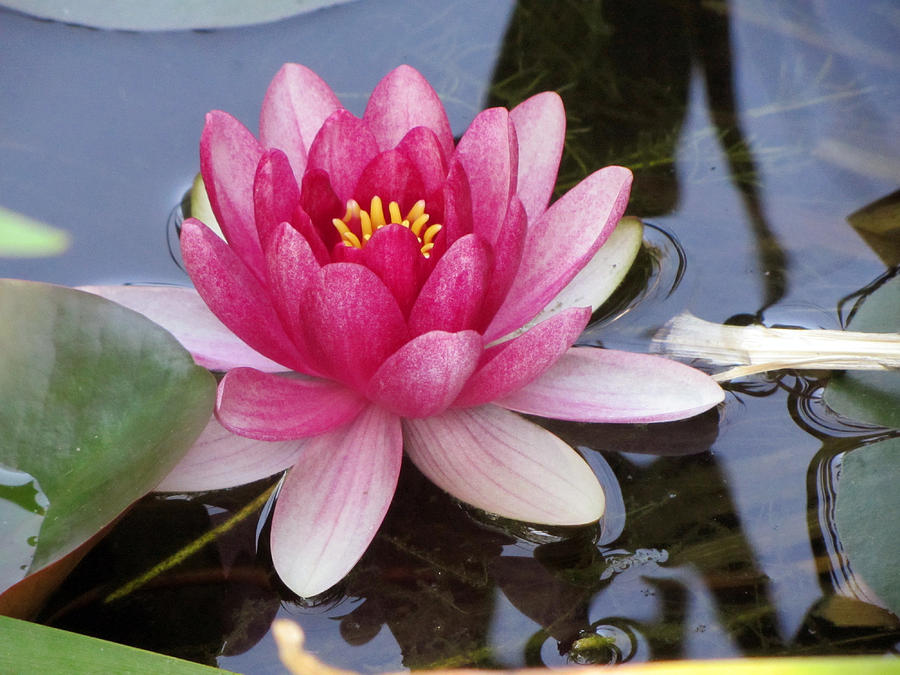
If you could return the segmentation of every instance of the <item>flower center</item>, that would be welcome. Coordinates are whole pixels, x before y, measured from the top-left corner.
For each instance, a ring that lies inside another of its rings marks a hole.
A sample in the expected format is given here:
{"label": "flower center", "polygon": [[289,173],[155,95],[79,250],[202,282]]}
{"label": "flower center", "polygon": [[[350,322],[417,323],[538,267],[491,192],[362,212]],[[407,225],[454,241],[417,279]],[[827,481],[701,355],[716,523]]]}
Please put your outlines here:
{"label": "flower center", "polygon": [[[420,251],[425,258],[430,258],[430,252],[434,247],[434,238],[443,226],[439,224],[427,225],[430,217],[426,210],[425,200],[418,200],[404,217],[401,212],[398,202],[392,200],[388,205],[388,215],[390,220],[386,219],[381,198],[375,195],[371,200],[369,211],[365,210],[353,199],[348,200],[346,213],[342,219],[334,218],[332,222],[340,234],[345,246],[361,249],[377,230],[389,224],[399,224],[410,230],[416,237],[421,246]],[[350,229],[351,223],[358,223],[359,234]]]}

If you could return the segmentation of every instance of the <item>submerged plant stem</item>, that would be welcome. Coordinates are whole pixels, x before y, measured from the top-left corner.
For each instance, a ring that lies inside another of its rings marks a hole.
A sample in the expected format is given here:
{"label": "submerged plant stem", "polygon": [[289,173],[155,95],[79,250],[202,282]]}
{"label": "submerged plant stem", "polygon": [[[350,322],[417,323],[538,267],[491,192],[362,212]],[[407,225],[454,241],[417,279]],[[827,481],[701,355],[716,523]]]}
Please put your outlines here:
{"label": "submerged plant stem", "polygon": [[228,519],[156,565],[145,573],[121,586],[104,598],[104,603],[109,603],[126,596],[143,586],[153,579],[179,564],[245,519],[263,506],[279,483],[277,483],[270,487]]}

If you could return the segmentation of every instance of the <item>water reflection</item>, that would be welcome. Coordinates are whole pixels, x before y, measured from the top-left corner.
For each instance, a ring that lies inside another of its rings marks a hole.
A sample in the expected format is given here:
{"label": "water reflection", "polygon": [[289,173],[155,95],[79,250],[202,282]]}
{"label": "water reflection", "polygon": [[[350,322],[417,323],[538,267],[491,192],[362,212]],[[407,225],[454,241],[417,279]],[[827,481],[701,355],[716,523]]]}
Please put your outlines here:
{"label": "water reflection", "polygon": [[699,0],[633,2],[629,0],[605,0],[601,3],[562,2],[548,3],[537,0],[523,0],[517,4],[494,76],[491,101],[509,108],[531,94],[536,87],[559,90],[565,102],[569,125],[565,157],[561,168],[559,190],[577,182],[585,174],[607,164],[625,164],[636,172],[629,212],[648,217],[672,213],[679,199],[680,181],[676,151],[686,119],[696,78],[700,79],[713,128],[712,133],[726,159],[730,180],[741,199],[756,244],[764,289],[760,311],[778,302],[786,293],[787,256],[768,222],[762,203],[754,151],[743,130],[736,98],[729,15],[726,4],[720,11],[711,11]]}

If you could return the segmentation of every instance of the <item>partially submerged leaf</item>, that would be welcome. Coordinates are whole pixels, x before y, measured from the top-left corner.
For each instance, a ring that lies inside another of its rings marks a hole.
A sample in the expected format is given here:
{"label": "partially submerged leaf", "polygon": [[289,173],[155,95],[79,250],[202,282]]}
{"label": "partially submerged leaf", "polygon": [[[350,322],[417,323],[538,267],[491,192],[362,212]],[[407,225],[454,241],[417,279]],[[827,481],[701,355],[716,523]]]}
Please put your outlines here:
{"label": "partially submerged leaf", "polygon": [[900,189],[858,210],[847,217],[848,222],[852,225],[864,240],[879,256],[885,264],[892,267],[900,263]]}
{"label": "partially submerged leaf", "polygon": [[227,675],[226,671],[166,656],[49,627],[0,616],[0,634],[4,635],[0,648],[0,671],[9,675],[26,674],[39,672],[45,675],[58,675],[73,673],[128,673],[132,675]]}
{"label": "partially submerged leaf", "polygon": [[9,508],[42,516],[38,536],[30,535],[35,526],[30,516],[20,519],[23,530],[4,528],[2,545],[6,562],[15,564],[0,581],[0,591],[68,554],[118,516],[128,505],[155,487],[181,458],[206,425],[214,402],[215,383],[208,371],[199,367],[171,335],[139,314],[93,295],[53,285],[14,280],[0,280],[0,428],[4,441],[0,448],[0,465],[29,476],[8,482],[41,491]]}
{"label": "partially submerged leaf", "polygon": [[118,0],[112,3],[107,0],[20,0],[3,0],[2,5],[43,18],[97,28],[146,31],[171,30],[209,29],[265,23],[321,8],[342,3],[349,0],[269,0],[255,4],[244,0],[156,0],[149,2],[138,0]]}
{"label": "partially submerged leaf", "polygon": [[0,256],[7,257],[34,257],[58,255],[66,250],[69,245],[69,235],[63,231],[4,208],[0,207]]}
{"label": "partially submerged leaf", "polygon": [[[832,378],[825,389],[824,400],[829,407],[847,418],[884,426],[900,428],[900,373],[896,369],[889,372],[848,372]],[[884,331],[897,331],[900,326],[900,275],[887,281],[867,297],[851,318],[850,325],[855,331],[873,332]]]}
{"label": "partially submerged leaf", "polygon": [[895,486],[900,472],[900,437],[884,441],[849,452],[843,458],[835,512],[838,534],[851,568],[893,613],[900,616],[900,569],[897,564],[896,552],[900,534],[900,521],[895,517],[900,511],[900,493]]}

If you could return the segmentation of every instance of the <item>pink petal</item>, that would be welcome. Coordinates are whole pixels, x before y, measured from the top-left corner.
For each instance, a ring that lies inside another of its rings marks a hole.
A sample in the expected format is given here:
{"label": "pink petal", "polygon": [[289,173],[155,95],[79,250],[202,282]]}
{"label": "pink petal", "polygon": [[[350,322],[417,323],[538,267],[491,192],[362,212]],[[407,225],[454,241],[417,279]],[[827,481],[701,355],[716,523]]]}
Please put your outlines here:
{"label": "pink petal", "polygon": [[410,66],[401,65],[383,78],[378,84],[371,95],[364,114],[364,119],[374,134],[382,150],[395,147],[406,134],[415,127],[426,127],[435,133],[447,157],[453,152],[453,136],[445,110],[436,92],[422,75]]}
{"label": "pink petal", "polygon": [[303,325],[307,341],[318,366],[332,377],[362,391],[370,378],[383,361],[408,340],[408,333],[405,320],[397,302],[383,282],[368,268],[352,263],[333,263],[323,267],[316,283],[307,288],[304,294],[303,305],[306,311],[306,319]]}
{"label": "pink petal", "polygon": [[389,201],[397,201],[403,213],[407,212],[416,202],[424,196],[424,186],[418,170],[403,154],[395,150],[389,150],[378,155],[367,165],[361,174],[355,190],[354,197],[363,208],[368,210],[372,197],[378,196],[384,201],[385,210]]}
{"label": "pink petal", "polygon": [[554,188],[565,139],[566,118],[562,101],[556,93],[547,91],[532,96],[509,112],[516,130],[519,157],[518,170],[517,192],[532,223],[545,211]]}
{"label": "pink petal", "polygon": [[307,151],[316,134],[330,114],[341,108],[341,104],[329,86],[310,69],[298,64],[289,63],[283,65],[270,84],[262,104],[260,120],[260,138],[265,146],[282,149],[288,157],[298,183],[304,172],[307,161]]}
{"label": "pink petal", "polygon": [[[311,364],[301,325],[303,318],[301,313],[303,293],[307,287],[317,281],[321,267],[305,237],[288,223],[281,223],[275,230],[266,254],[270,294],[285,329],[306,364]],[[303,372],[316,373],[315,369],[305,368]]]}
{"label": "pink petal", "polygon": [[459,160],[467,174],[472,192],[472,209],[476,233],[484,237],[493,246],[505,217],[509,200],[516,192],[518,149],[514,126],[510,120],[508,111],[503,108],[492,108],[481,112],[474,120],[457,145],[455,158]]}
{"label": "pink petal", "polygon": [[456,332],[473,328],[480,313],[484,296],[486,292],[493,260],[490,248],[481,237],[471,234],[456,241],[438,261],[421,290],[410,314],[409,325],[412,335],[418,335],[434,330]]}
{"label": "pink petal", "polygon": [[364,553],[385,516],[396,488],[402,457],[402,434],[398,418],[377,406],[370,406],[352,424],[310,439],[297,463],[288,473],[277,500],[272,521],[271,550],[274,566],[280,578],[297,594],[306,597],[321,593],[342,579]]}
{"label": "pink petal", "polygon": [[378,145],[372,133],[364,122],[345,110],[337,110],[325,122],[309,148],[307,170],[321,169],[327,173],[332,187],[338,198],[344,203],[353,197],[357,182],[364,168],[378,153]]}
{"label": "pink petal", "polygon": [[[376,231],[360,253],[360,261],[378,275],[395,297],[404,315],[408,316],[427,271],[426,260],[421,253],[421,245],[414,234],[407,228],[400,225],[388,225]],[[351,247],[347,252],[356,250]]]}
{"label": "pink petal", "polygon": [[268,359],[252,349],[225,326],[209,309],[195,289],[170,286],[82,286],[81,290],[106,298],[140,313],[169,331],[193,356],[197,364],[209,369],[222,371],[241,366],[246,366],[269,372],[285,371],[285,367]]}
{"label": "pink petal", "polygon": [[277,227],[283,222],[290,222],[299,203],[300,197],[300,190],[295,179],[286,155],[281,150],[267,150],[258,164],[254,181],[253,196],[255,220],[260,242],[264,253]]}
{"label": "pink petal", "polygon": [[469,180],[464,168],[458,160],[453,160],[443,192],[444,206],[443,229],[441,233],[446,247],[450,246],[459,238],[473,232],[474,227],[473,220],[472,198],[469,185]]}
{"label": "pink petal", "polygon": [[526,386],[495,402],[503,407],[530,414],[559,419],[589,422],[618,422],[637,423],[672,421],[696,415],[722,402],[725,394],[714,380],[700,371],[672,360],[650,355],[586,347],[571,349],[541,376]]}
{"label": "pink petal", "polygon": [[213,416],[204,431],[188,452],[155,490],[161,492],[190,492],[222,489],[255,481],[277,473],[293,465],[302,453],[306,439],[275,442],[266,442],[238,436],[223,428]]}
{"label": "pink petal", "polygon": [[187,269],[200,295],[209,308],[227,327],[252,348],[292,370],[301,370],[303,361],[284,330],[267,291],[224,241],[201,223],[192,218],[183,223],[181,238],[182,255]]}
{"label": "pink petal", "polygon": [[407,417],[426,417],[442,412],[456,398],[466,381],[474,370],[482,350],[481,336],[473,331],[454,333],[434,331],[419,336],[407,343],[384,362],[369,382],[367,396],[396,414]]}
{"label": "pink petal", "polygon": [[421,197],[426,198],[433,193],[441,189],[446,179],[447,173],[446,157],[438,139],[434,132],[425,127],[415,127],[406,134],[395,149],[400,153],[416,167],[422,179],[424,187],[424,193]]}
{"label": "pink petal", "polygon": [[518,273],[503,304],[485,334],[487,340],[496,339],[521,326],[543,309],[552,299],[587,263],[607,238],[618,222],[626,206],[632,178],[629,169],[614,166],[602,169],[590,175],[560,199],[535,223],[530,225]]}
{"label": "pink petal", "polygon": [[643,226],[640,220],[633,217],[627,216],[622,218],[608,238],[589,261],[578,273],[550,302],[530,323],[537,323],[567,308],[589,306],[594,312],[607,300],[620,284],[630,269],[641,247]]}
{"label": "pink petal", "polygon": [[559,313],[542,323],[538,324],[520,336],[491,348],[485,354],[487,360],[468,381],[460,396],[454,403],[454,407],[465,407],[483,404],[504,396],[526,385],[552,366],[569,348],[587,325],[591,315],[590,308],[572,308]]}
{"label": "pink petal", "polygon": [[321,379],[280,376],[246,368],[239,368],[228,372],[219,385],[216,412],[217,417],[223,426],[234,433],[259,440],[278,441],[308,437],[322,433],[343,425],[355,418],[366,405],[365,399],[338,383]]}
{"label": "pink petal", "polygon": [[497,310],[502,304],[517,274],[524,249],[528,224],[527,216],[519,199],[514,196],[510,201],[506,215],[493,248],[494,260],[489,289],[484,300],[478,327],[483,331],[493,318]]}
{"label": "pink petal", "polygon": [[262,280],[263,270],[262,254],[254,220],[253,201],[253,182],[259,160],[264,150],[255,137],[237,120],[229,114],[219,111],[212,111],[206,115],[206,123],[201,136],[200,151],[201,174],[216,218],[226,239],[246,265]]}
{"label": "pink petal", "polygon": [[329,176],[324,170],[308,170],[303,179],[301,185],[301,198],[300,207],[302,211],[308,215],[316,229],[326,250],[330,251],[340,240],[340,236],[332,224],[332,218],[341,218],[346,210],[346,202],[342,202],[335,193],[331,185]]}
{"label": "pink petal", "polygon": [[456,497],[479,508],[506,517],[531,522],[558,525],[573,525],[594,522],[603,514],[605,501],[602,489],[590,468],[576,452],[557,437],[538,426],[495,406],[488,405],[464,410],[452,409],[435,418],[403,420],[407,453],[419,469],[434,483]]}

